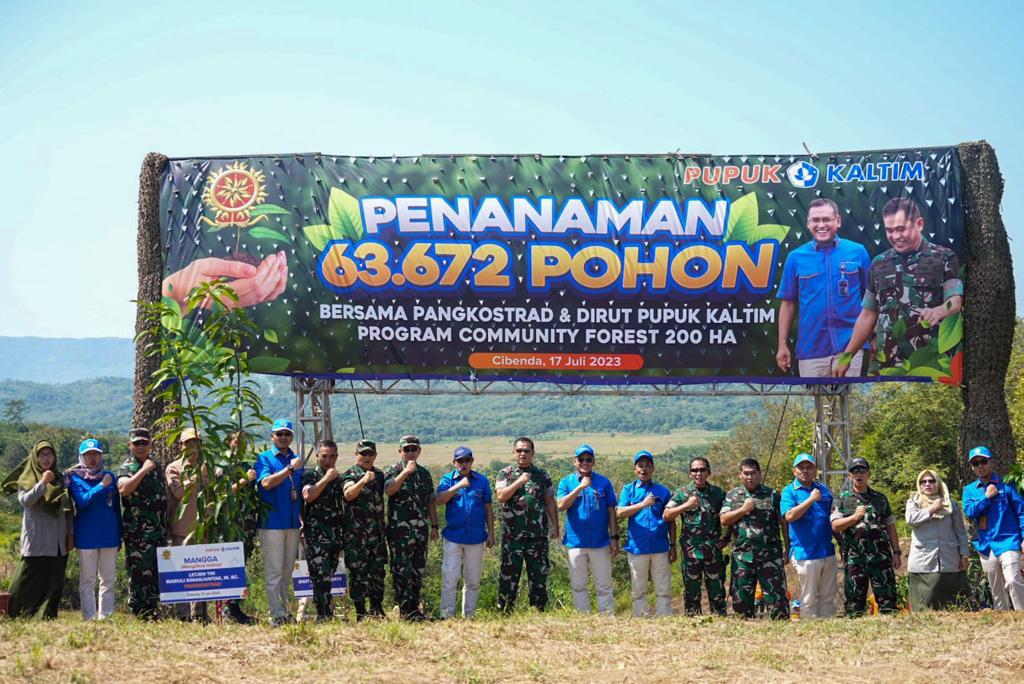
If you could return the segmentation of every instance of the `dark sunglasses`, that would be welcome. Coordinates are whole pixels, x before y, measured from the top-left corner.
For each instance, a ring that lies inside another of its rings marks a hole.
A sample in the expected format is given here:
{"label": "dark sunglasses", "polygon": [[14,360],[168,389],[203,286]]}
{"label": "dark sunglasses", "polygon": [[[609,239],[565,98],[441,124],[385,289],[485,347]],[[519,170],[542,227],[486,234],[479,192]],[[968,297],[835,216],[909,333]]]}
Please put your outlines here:
{"label": "dark sunglasses", "polygon": [[988,460],[976,460],[978,461],[973,461],[969,464],[972,468],[976,468],[988,463]]}
{"label": "dark sunglasses", "polygon": [[859,474],[866,473],[869,471],[865,468],[856,468],[849,471],[852,474]]}
{"label": "dark sunglasses", "polygon": [[150,440],[136,440],[131,443],[134,446],[147,446],[151,443]]}
{"label": "dark sunglasses", "polygon": [[403,453],[412,453],[416,452],[420,450],[420,446],[409,445],[402,448]]}
{"label": "dark sunglasses", "polygon": [[930,478],[920,479],[920,484],[936,484],[936,480]]}
{"label": "dark sunglasses", "polygon": [[579,456],[577,459],[580,463],[590,463],[594,462],[594,457]]}
{"label": "dark sunglasses", "polygon": [[464,457],[466,458],[455,459],[456,464],[463,464],[470,463],[474,460],[473,457]]}
{"label": "dark sunglasses", "polygon": [[707,468],[701,467],[697,468],[691,468],[690,471],[692,473],[700,473],[709,472],[711,471]]}
{"label": "dark sunglasses", "polygon": [[286,431],[279,431],[273,433],[273,436],[278,437],[291,437],[294,435],[290,432]]}

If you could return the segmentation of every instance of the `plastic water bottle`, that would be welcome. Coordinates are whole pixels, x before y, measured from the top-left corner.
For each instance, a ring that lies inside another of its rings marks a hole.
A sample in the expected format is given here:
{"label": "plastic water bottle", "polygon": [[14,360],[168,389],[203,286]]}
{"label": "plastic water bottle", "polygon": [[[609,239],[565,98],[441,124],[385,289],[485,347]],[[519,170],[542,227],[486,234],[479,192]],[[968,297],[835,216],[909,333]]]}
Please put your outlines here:
{"label": "plastic water bottle", "polygon": [[795,599],[791,601],[790,613],[790,617],[792,621],[798,621],[800,618],[801,603],[799,599]]}

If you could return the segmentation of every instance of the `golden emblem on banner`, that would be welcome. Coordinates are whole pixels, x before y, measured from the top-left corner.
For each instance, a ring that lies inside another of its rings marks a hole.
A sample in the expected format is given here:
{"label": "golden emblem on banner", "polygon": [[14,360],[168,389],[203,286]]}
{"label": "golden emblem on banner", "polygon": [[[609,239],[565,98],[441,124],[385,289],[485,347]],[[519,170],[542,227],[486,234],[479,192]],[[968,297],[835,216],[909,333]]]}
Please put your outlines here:
{"label": "golden emblem on banner", "polygon": [[252,216],[253,210],[266,199],[265,183],[266,177],[262,172],[241,162],[234,162],[211,175],[208,179],[203,196],[203,200],[207,208],[212,210],[214,214],[213,220],[203,216],[202,221],[218,229],[233,227],[248,227],[267,217],[264,215]]}

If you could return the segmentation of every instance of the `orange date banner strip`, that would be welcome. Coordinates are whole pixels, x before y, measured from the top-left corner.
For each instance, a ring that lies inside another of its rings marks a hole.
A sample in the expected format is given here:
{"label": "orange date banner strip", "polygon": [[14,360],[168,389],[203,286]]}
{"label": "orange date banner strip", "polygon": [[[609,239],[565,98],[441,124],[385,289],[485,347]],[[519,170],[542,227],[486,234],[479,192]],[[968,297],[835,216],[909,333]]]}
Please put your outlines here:
{"label": "orange date banner strip", "polygon": [[469,355],[469,366],[475,369],[498,369],[525,368],[541,370],[560,369],[589,370],[597,371],[604,370],[637,370],[643,367],[643,356],[638,354],[597,354],[575,353],[521,353],[499,352],[476,352]]}

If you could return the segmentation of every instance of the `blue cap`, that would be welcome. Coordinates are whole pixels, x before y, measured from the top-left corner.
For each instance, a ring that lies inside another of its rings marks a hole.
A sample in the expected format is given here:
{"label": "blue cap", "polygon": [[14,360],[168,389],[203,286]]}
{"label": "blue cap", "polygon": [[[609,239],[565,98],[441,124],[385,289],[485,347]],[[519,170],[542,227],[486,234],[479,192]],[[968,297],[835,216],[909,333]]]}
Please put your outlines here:
{"label": "blue cap", "polygon": [[797,466],[804,462],[816,463],[815,459],[812,455],[805,453],[799,453],[795,458],[793,463],[793,467]]}
{"label": "blue cap", "polygon": [[80,443],[79,454],[82,455],[90,451],[95,451],[103,453],[101,443],[96,439],[86,439]]}
{"label": "blue cap", "polygon": [[992,455],[989,449],[985,446],[976,446],[969,451],[968,458],[968,463],[976,457],[981,457],[987,459],[991,459]]}
{"label": "blue cap", "polygon": [[633,461],[634,465],[643,458],[647,458],[651,460],[653,465],[654,459],[652,453],[646,450],[640,450],[635,454]]}
{"label": "blue cap", "polygon": [[473,459],[473,454],[470,448],[466,446],[458,446],[454,451],[453,456],[453,460],[457,461],[468,458]]}
{"label": "blue cap", "polygon": [[595,454],[593,447],[587,444],[581,444],[575,451],[575,456],[578,457],[584,454],[588,453],[592,456],[596,455]]}
{"label": "blue cap", "polygon": [[271,432],[286,431],[294,433],[293,425],[292,421],[285,419],[277,419],[273,424]]}

